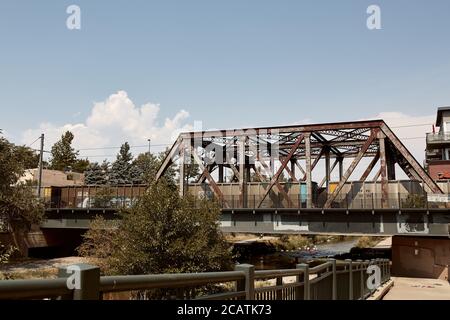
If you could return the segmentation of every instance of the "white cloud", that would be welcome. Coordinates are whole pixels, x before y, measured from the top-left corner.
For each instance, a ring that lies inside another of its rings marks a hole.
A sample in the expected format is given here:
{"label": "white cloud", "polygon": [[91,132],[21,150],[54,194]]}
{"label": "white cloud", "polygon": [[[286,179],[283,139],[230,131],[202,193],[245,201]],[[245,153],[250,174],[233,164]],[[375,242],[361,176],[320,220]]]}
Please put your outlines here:
{"label": "white cloud", "polygon": [[[183,131],[190,131],[193,127],[185,123],[190,114],[182,109],[171,118],[166,118],[162,125],[157,121],[161,105],[150,103],[137,107],[124,90],[111,95],[104,101],[95,103],[90,114],[84,123],[58,125],[51,123],[42,123],[38,128],[26,130],[22,136],[22,141],[25,143],[44,133],[46,137],[45,149],[49,150],[65,131],[72,131],[75,136],[73,145],[76,149],[97,148],[119,146],[126,141],[133,145],[147,145],[147,139],[151,139],[154,151],[163,151],[168,144],[173,142],[178,134]],[[109,158],[118,151],[114,149],[106,150],[81,150],[80,155],[97,156],[90,159],[94,161],[101,161],[103,156]],[[142,148],[132,150],[134,154],[147,150]]]}

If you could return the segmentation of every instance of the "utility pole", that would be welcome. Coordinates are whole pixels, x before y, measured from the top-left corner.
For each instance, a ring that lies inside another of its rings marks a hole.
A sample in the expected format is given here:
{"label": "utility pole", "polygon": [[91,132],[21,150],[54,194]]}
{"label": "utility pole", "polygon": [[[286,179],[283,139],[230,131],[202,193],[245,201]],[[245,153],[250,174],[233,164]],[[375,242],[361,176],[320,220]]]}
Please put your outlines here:
{"label": "utility pole", "polygon": [[42,185],[43,167],[43,162],[44,144],[44,134],[41,134],[40,140],[41,140],[40,152],[39,161],[39,166],[38,189],[38,198],[41,198],[42,192]]}

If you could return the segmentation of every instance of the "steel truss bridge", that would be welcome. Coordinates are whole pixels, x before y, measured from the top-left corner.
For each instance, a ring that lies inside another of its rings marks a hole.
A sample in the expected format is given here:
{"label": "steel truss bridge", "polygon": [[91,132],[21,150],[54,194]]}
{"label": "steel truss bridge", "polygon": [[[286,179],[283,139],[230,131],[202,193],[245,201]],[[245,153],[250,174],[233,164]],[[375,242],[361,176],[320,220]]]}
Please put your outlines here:
{"label": "steel truss bridge", "polygon": [[[221,229],[228,232],[269,233],[402,235],[449,236],[450,217],[448,199],[448,184],[439,183],[433,180],[383,120],[366,121],[210,131],[182,133],[170,149],[157,173],[156,181],[162,179],[168,168],[174,166],[178,173],[180,195],[192,194],[196,197],[214,198],[222,206]],[[98,213],[114,220],[116,210],[139,196],[130,197],[129,192],[117,189],[117,198],[114,205],[100,208],[89,204],[85,205],[60,206],[47,209],[48,220],[43,224],[43,228],[86,228],[90,220]],[[189,169],[193,163],[197,164],[201,174],[196,180],[189,177]],[[95,188],[83,187],[82,196],[95,198]],[[319,173],[319,164],[323,165],[323,177],[313,182],[313,171]],[[409,180],[395,180],[399,168],[406,174]],[[338,181],[331,181],[332,172],[337,171]]]}

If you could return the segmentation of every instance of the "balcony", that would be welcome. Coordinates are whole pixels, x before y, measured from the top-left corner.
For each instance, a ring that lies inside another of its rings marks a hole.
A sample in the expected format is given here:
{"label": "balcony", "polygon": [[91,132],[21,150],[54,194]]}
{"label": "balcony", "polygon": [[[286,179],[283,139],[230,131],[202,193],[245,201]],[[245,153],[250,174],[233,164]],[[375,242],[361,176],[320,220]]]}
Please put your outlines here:
{"label": "balcony", "polygon": [[427,145],[438,145],[449,144],[450,146],[450,133],[427,133],[426,139]]}

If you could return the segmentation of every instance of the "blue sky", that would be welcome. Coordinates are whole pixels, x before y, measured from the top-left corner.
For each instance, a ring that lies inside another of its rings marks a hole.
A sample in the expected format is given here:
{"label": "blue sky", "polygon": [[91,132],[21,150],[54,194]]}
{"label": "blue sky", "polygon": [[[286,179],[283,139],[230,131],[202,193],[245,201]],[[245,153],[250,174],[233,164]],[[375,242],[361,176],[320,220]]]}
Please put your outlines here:
{"label": "blue sky", "polygon": [[[149,134],[156,142],[168,143],[171,130],[185,129],[196,120],[202,120],[204,128],[222,128],[288,124],[302,122],[333,122],[387,115],[396,119],[393,124],[432,122],[437,106],[450,105],[450,4],[449,0],[419,1],[377,1],[373,0],[309,1],[111,1],[55,0],[39,1],[3,0],[0,4],[0,85],[1,118],[0,126],[12,140],[27,143],[41,131],[47,131],[51,143],[64,128],[82,128],[76,145],[83,147],[116,145],[128,139],[137,144],[145,144]],[[81,30],[70,31],[66,28],[67,8],[71,3],[81,7]],[[377,4],[381,7],[382,30],[367,30],[367,6]],[[129,106],[121,113],[109,123],[98,124],[98,111],[114,112],[124,104]],[[430,130],[428,126],[399,133],[410,138]],[[423,140],[410,140],[417,152],[424,149]],[[142,117],[140,106],[149,103],[147,117]],[[110,108],[108,102],[118,97],[122,99]],[[127,111],[136,113],[130,119],[127,123]],[[139,123],[143,118],[151,122],[145,131],[146,122]],[[92,115],[97,105],[97,117]]]}

